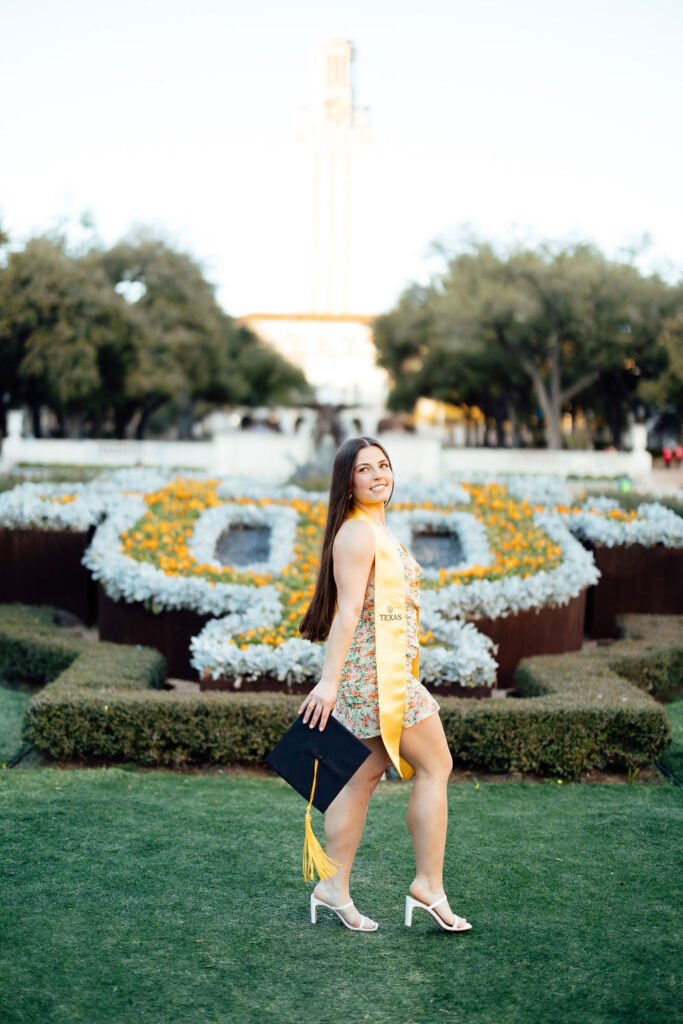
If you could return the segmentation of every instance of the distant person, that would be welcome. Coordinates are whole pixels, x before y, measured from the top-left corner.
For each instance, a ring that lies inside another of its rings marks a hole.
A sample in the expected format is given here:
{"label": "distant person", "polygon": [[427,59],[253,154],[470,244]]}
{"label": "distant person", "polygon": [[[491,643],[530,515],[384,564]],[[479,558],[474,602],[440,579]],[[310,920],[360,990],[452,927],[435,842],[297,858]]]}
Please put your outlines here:
{"label": "distant person", "polygon": [[662,456],[666,469],[670,468],[672,457],[672,449],[666,445],[662,450]]}
{"label": "distant person", "polygon": [[436,700],[418,680],[419,582],[422,568],[385,525],[385,508],[393,494],[394,478],[389,456],[381,444],[372,438],[356,437],[343,442],[334,459],[326,525],[315,592],[298,629],[306,640],[328,640],[321,678],[298,708],[308,726],[324,729],[331,714],[370,747],[371,754],[327,809],[325,820],[326,854],[339,865],[336,873],[318,883],[311,895],[311,920],[315,923],[319,906],[334,910],[347,928],[359,931],[376,931],[378,923],[356,911],[349,890],[350,873],[363,830],[369,799],[390,762],[403,779],[415,775],[406,815],[415,851],[416,872],[406,897],[405,925],[411,924],[414,909],[425,909],[444,931],[468,931],[472,924],[451,912],[442,879],[447,826],[447,784],[453,766]]}
{"label": "distant person", "polygon": [[674,457],[676,460],[677,466],[679,469],[683,460],[683,446],[679,443],[674,450]]}

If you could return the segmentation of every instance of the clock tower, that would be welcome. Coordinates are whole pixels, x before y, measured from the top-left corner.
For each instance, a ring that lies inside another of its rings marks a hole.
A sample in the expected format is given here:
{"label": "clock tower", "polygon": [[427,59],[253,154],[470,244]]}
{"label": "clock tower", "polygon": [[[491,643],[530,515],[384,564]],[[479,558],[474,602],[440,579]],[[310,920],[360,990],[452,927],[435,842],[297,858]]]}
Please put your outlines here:
{"label": "clock tower", "polygon": [[327,38],[317,46],[314,55],[314,105],[302,110],[302,125],[299,138],[306,150],[310,200],[309,213],[311,312],[322,314],[347,314],[349,310],[349,281],[352,183],[354,156],[360,146],[369,140],[369,109],[355,107],[351,74],[354,52],[351,42],[342,38]]}
{"label": "clock tower", "polygon": [[255,312],[241,318],[242,322],[302,370],[315,389],[317,402],[355,408],[347,424],[349,433],[376,433],[376,425],[383,416],[388,390],[388,372],[377,365],[373,334],[375,317],[350,309],[348,292],[350,259],[352,179],[354,160],[359,148],[369,140],[369,110],[355,107],[351,77],[353,47],[347,39],[329,38],[316,47],[314,59],[313,106],[302,110],[298,141],[303,144],[306,166],[307,233],[310,245],[310,305],[305,312],[272,314]]}

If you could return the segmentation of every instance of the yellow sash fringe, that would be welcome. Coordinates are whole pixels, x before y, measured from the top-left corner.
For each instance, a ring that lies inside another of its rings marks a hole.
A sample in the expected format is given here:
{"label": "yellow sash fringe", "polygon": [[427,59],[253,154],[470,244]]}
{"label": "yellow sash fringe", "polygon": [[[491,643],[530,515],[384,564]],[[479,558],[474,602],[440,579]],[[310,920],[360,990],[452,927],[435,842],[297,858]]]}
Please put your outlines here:
{"label": "yellow sash fringe", "polygon": [[[347,517],[363,519],[371,525],[375,534],[375,628],[380,727],[382,739],[393,764],[401,778],[409,779],[415,771],[398,753],[403,724],[406,696],[406,656],[407,644],[404,569],[400,556],[394,544],[379,524],[361,508],[354,508]],[[412,674],[419,679],[419,650],[412,663]]]}

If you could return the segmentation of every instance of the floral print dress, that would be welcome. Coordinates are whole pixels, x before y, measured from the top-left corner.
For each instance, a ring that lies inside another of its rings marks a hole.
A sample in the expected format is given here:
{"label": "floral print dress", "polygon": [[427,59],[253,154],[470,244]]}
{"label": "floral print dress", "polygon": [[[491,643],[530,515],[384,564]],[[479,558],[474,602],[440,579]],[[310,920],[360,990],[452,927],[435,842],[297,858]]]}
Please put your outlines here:
{"label": "floral print dress", "polygon": [[[368,582],[363,607],[348,654],[342,669],[337,698],[332,715],[361,739],[380,735],[374,613],[375,609],[374,581]],[[407,728],[440,710],[437,701],[412,674],[412,662],[418,650],[417,609],[420,605],[419,582],[422,572],[420,565],[394,537],[404,569],[407,644],[406,653],[406,703],[402,728]]]}

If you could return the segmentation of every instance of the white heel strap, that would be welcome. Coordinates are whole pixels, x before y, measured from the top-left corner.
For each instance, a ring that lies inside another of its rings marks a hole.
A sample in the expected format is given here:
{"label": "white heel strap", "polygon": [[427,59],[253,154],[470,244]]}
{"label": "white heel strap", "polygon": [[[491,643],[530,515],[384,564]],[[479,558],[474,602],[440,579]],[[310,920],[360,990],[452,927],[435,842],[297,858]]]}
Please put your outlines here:
{"label": "white heel strap", "polygon": [[444,897],[441,898],[435,902],[430,905],[429,905],[428,909],[431,910],[438,906],[445,901],[446,901],[447,897],[445,894]]}
{"label": "white heel strap", "polygon": [[314,894],[312,894],[313,899],[315,899],[316,903],[320,905],[336,911],[346,909],[353,906],[353,901],[349,901],[347,904],[339,906],[332,906],[321,900]]}

